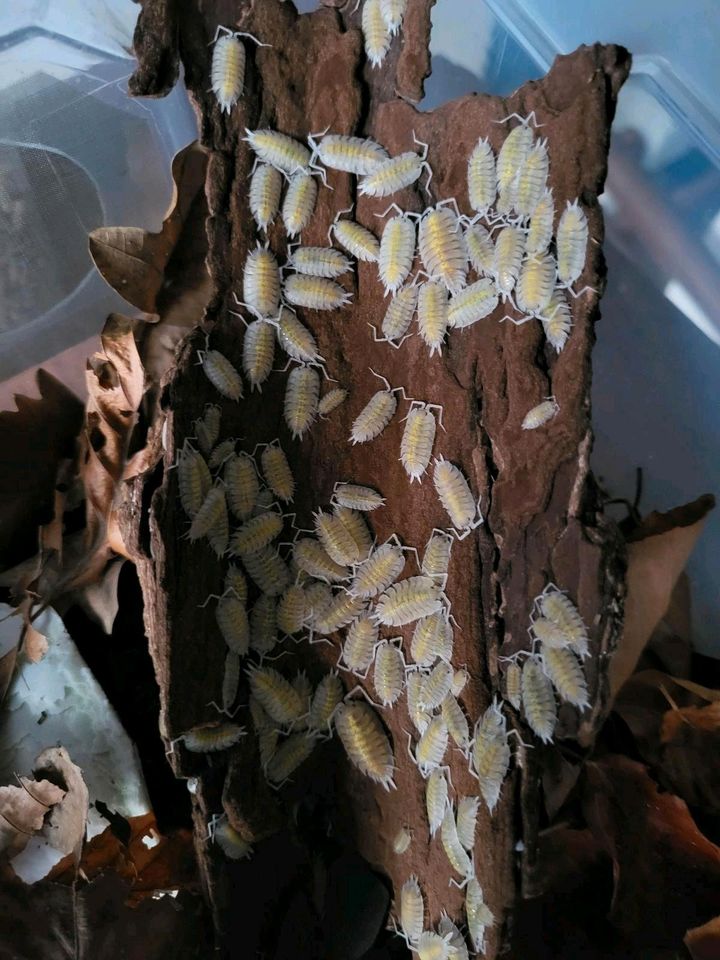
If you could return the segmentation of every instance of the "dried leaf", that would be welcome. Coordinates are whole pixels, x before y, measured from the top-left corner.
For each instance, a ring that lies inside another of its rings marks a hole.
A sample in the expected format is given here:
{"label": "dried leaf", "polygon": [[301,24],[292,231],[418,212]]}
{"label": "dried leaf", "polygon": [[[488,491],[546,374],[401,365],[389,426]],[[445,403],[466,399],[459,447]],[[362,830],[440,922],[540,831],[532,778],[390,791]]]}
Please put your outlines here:
{"label": "dried leaf", "polygon": [[115,559],[109,564],[99,580],[93,581],[73,594],[69,599],[75,602],[83,609],[90,619],[98,624],[106,634],[110,635],[119,608],[118,593],[118,581],[125,559]]}
{"label": "dried leaf", "polygon": [[666,514],[651,514],[641,525],[628,546],[627,594],[623,635],[610,663],[609,674],[611,697],[615,697],[624,683],[632,673],[651,635],[668,608],[673,589],[686,564],[695,543],[704,525],[706,515],[714,505],[714,497],[706,496]]}
{"label": "dried leaf", "polygon": [[206,151],[197,143],[193,143],[179,152],[173,159],[172,169],[174,192],[170,208],[160,233],[154,234],[135,227],[102,227],[91,232],[89,238],[90,253],[98,270],[108,284],[130,303],[146,313],[160,314],[159,298],[165,279],[165,270],[183,231],[184,222],[192,210],[196,195],[203,190],[207,158]]}
{"label": "dried leaf", "polygon": [[716,917],[701,926],[688,930],[684,938],[684,942],[694,960],[720,960],[720,917]]}
{"label": "dried leaf", "polygon": [[701,834],[682,799],[666,793],[661,793],[644,766],[621,756],[610,755],[586,766],[586,787],[583,806],[587,821],[598,843],[613,858],[615,885],[610,915],[613,924],[639,942],[660,945],[677,945],[688,928],[699,924],[720,912],[720,849]]}
{"label": "dried leaf", "polygon": [[17,854],[24,846],[29,836],[42,829],[45,816],[50,808],[61,801],[65,795],[64,790],[47,780],[31,780],[27,778],[20,778],[20,786],[9,785],[0,787],[0,850],[12,849],[12,855]]}
{"label": "dried leaf", "polygon": [[720,701],[701,707],[692,706],[670,710],[662,718],[657,762],[663,781],[689,804],[712,814],[720,813]]}
{"label": "dried leaf", "polygon": [[62,747],[46,749],[37,758],[37,772],[48,776],[64,785],[66,792],[62,802],[52,810],[43,831],[50,845],[63,854],[72,854],[76,863],[79,863],[86,826],[88,810],[88,790],[79,767],[73,764],[66,750]]}
{"label": "dried leaf", "polygon": [[33,624],[29,622],[25,628],[22,642],[23,646],[23,651],[28,660],[35,663],[42,659],[47,651],[48,647],[48,642],[46,636],[34,628]]}

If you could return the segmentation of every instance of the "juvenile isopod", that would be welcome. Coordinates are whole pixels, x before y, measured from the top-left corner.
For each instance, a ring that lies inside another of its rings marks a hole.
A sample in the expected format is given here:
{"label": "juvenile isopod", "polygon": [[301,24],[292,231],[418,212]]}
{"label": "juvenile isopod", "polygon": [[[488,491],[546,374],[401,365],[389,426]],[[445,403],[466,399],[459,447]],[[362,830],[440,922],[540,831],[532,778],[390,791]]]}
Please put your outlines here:
{"label": "juvenile isopod", "polygon": [[248,201],[251,212],[259,229],[266,231],[279,212],[282,183],[282,175],[280,171],[268,164],[260,163],[256,168],[251,178]]}
{"label": "juvenile isopod", "polygon": [[243,398],[243,388],[241,375],[229,360],[221,353],[213,348],[198,352],[203,370],[214,387],[224,396],[233,401],[237,401]]}
{"label": "juvenile isopod", "polygon": [[452,294],[457,294],[465,285],[466,281],[468,258],[458,215],[448,207],[439,205],[424,212],[420,222],[418,236],[418,245],[421,259],[430,278],[443,283]]}
{"label": "juvenile isopod", "polygon": [[456,697],[458,697],[466,685],[469,678],[468,671],[464,668],[460,668],[455,671],[453,678],[452,694]]}
{"label": "juvenile isopod", "polygon": [[299,365],[289,372],[284,399],[284,419],[294,439],[301,439],[315,420],[317,416],[320,385],[319,375],[316,370],[306,365]]}
{"label": "juvenile isopod", "polygon": [[450,664],[440,660],[432,669],[425,679],[418,705],[423,709],[432,711],[440,707],[445,698],[450,691],[452,684],[453,670]]}
{"label": "juvenile isopod", "polygon": [[191,752],[204,753],[216,752],[227,749],[235,745],[246,732],[244,728],[232,723],[223,722],[221,723],[210,723],[194,727],[181,735],[176,739],[182,741],[186,749]]}
{"label": "juvenile isopod", "polygon": [[400,289],[392,298],[385,313],[381,326],[382,338],[375,337],[375,342],[389,342],[394,348],[399,348],[405,339],[413,318],[418,302],[418,287],[411,284]]}
{"label": "juvenile isopod", "polygon": [[465,242],[469,260],[471,265],[478,275],[488,277],[492,276],[494,271],[495,247],[492,239],[486,228],[479,224],[470,223],[465,232]]}
{"label": "juvenile isopod", "polygon": [[522,312],[531,316],[536,316],[542,313],[549,304],[554,290],[556,275],[556,268],[554,259],[550,256],[528,257],[522,264],[516,287],[516,301],[518,309]]}
{"label": "juvenile isopod", "polygon": [[372,663],[378,639],[379,630],[376,624],[366,614],[357,618],[351,625],[344,640],[341,654],[341,658],[346,668],[361,678],[365,677]]}
{"label": "juvenile isopod", "polygon": [[521,425],[523,430],[532,430],[537,429],[547,423],[556,416],[560,409],[558,404],[554,397],[550,397],[532,408],[525,416]]}
{"label": "juvenile isopod", "polygon": [[548,341],[558,354],[562,351],[569,337],[572,324],[570,306],[561,290],[556,289],[553,293],[549,302],[542,315],[541,320],[546,337]]}
{"label": "juvenile isopod", "polygon": [[318,416],[325,418],[345,401],[348,395],[348,391],[338,387],[330,390],[320,398],[318,405]]}
{"label": "juvenile isopod", "polygon": [[472,765],[479,782],[480,791],[491,813],[497,804],[502,786],[509,767],[510,757],[506,720],[498,704],[494,701],[476,723],[472,745]]}
{"label": "juvenile isopod", "polygon": [[273,668],[253,666],[247,670],[251,692],[271,719],[283,726],[290,725],[303,714],[303,704],[302,697],[289,681]]}
{"label": "juvenile isopod", "polygon": [[375,618],[378,622],[387,626],[401,626],[430,615],[439,609],[442,604],[441,586],[432,579],[424,576],[414,576],[390,586],[378,597]]}
{"label": "juvenile isopod", "polygon": [[378,716],[369,704],[362,702],[345,701],[337,707],[335,715],[335,726],[350,761],[363,774],[388,789],[393,788],[394,760],[391,743]]}
{"label": "juvenile isopod", "polygon": [[416,943],[422,933],[424,924],[424,902],[417,877],[413,875],[408,878],[403,885],[400,892],[399,911],[399,916],[401,928],[409,943]]}
{"label": "juvenile isopod", "polygon": [[418,960],[449,960],[450,956],[450,949],[449,944],[446,939],[439,934],[431,930],[424,930],[417,941],[416,949]]}
{"label": "juvenile isopod", "polygon": [[536,605],[542,615],[557,625],[567,637],[569,642],[579,657],[584,658],[588,655],[588,638],[587,629],[577,608],[570,599],[553,584],[548,584],[543,592],[536,600]]}
{"label": "juvenile isopod", "polygon": [[216,445],[209,455],[208,464],[211,470],[218,470],[230,458],[235,454],[236,439],[228,439]]}
{"label": "juvenile isopod", "polygon": [[465,883],[472,875],[473,871],[472,862],[467,852],[459,840],[454,813],[452,805],[448,803],[441,826],[441,839],[444,851],[454,871],[462,876]]}
{"label": "juvenile isopod", "polygon": [[293,559],[299,569],[311,576],[332,583],[340,582],[348,578],[350,572],[347,567],[336,562],[329,556],[320,542],[310,538],[302,538],[293,545]]}
{"label": "juvenile isopod", "polygon": [[368,558],[356,568],[354,577],[349,589],[353,595],[365,599],[374,597],[381,593],[397,580],[405,567],[405,557],[402,549],[397,543],[387,542],[377,547]]}
{"label": "juvenile isopod", "polygon": [[540,656],[542,668],[557,691],[560,699],[575,706],[580,710],[586,709],[589,705],[587,684],[581,664],[573,650],[569,648],[559,648],[543,647]]}
{"label": "juvenile isopod", "polygon": [[249,324],[245,332],[243,344],[243,370],[251,388],[251,393],[256,387],[261,393],[262,385],[269,376],[273,366],[275,347],[275,327],[262,319],[257,319]]}
{"label": "juvenile isopod", "polygon": [[260,490],[260,486],[254,461],[247,453],[242,452],[231,457],[225,462],[223,475],[226,487],[226,492],[228,504],[233,515],[241,520],[246,520],[252,515]]}
{"label": "juvenile isopod", "polygon": [[215,612],[215,619],[227,646],[232,651],[240,656],[244,656],[248,653],[250,635],[249,620],[245,604],[245,599],[233,593],[229,593],[221,596],[218,601]]}
{"label": "juvenile isopod", "polygon": [[508,665],[506,670],[504,679],[505,683],[505,698],[516,710],[520,710],[522,691],[522,671],[517,662],[511,660]]}
{"label": "juvenile isopod", "polygon": [[545,189],[533,211],[526,238],[526,251],[529,256],[541,255],[546,252],[552,238],[555,212],[555,205],[551,189]]}
{"label": "juvenile isopod", "polygon": [[244,303],[252,313],[261,318],[274,317],[278,315],[280,300],[280,289],[281,285],[279,265],[273,253],[266,247],[258,245],[255,250],[249,252],[246,259],[243,276],[243,293]]}
{"label": "juvenile isopod", "polygon": [[291,176],[283,203],[281,213],[284,226],[289,238],[293,239],[305,229],[313,215],[316,203],[318,189],[316,179],[310,174],[301,170],[296,172]]}
{"label": "juvenile isopod", "polygon": [[[470,739],[469,724],[467,718],[460,705],[450,691],[446,696],[442,703],[442,715],[445,720],[450,736],[458,747],[464,753],[468,750]],[[451,676],[451,690],[452,688],[452,678]]]}
{"label": "juvenile isopod", "polygon": [[[454,525],[457,538],[462,539],[484,522],[483,518],[471,492],[468,482],[458,467],[446,460],[442,458],[435,460],[433,480],[438,497]],[[456,531],[463,531],[460,535]]]}
{"label": "juvenile isopod", "polygon": [[435,404],[429,404],[419,401],[412,401],[406,418],[400,449],[400,460],[411,482],[417,479],[419,481],[430,463],[436,430],[436,422],[435,415],[430,411],[437,409],[440,414],[440,423],[442,415],[442,407]]}
{"label": "juvenile isopod", "polygon": [[289,256],[287,266],[301,274],[332,279],[337,278],[351,269],[351,263],[341,252],[332,247],[300,246],[293,249]]}
{"label": "juvenile isopod", "polygon": [[372,488],[362,485],[337,481],[333,489],[333,502],[353,509],[367,512],[374,511],[385,504],[385,498]]}
{"label": "juvenile isopod", "polygon": [[295,489],[295,482],[285,453],[277,440],[265,445],[261,454],[261,465],[265,481],[275,497],[287,503],[293,500]]}
{"label": "juvenile isopod", "polygon": [[465,908],[469,936],[474,950],[478,953],[484,952],[485,946],[485,933],[486,929],[493,926],[495,921],[493,913],[485,903],[482,890],[474,875],[469,881],[466,893]]}
{"label": "juvenile isopod", "polygon": [[442,716],[438,715],[432,718],[418,741],[413,758],[423,778],[427,776],[442,763],[448,744],[448,729]]}
{"label": "juvenile isopod", "polygon": [[194,516],[187,537],[193,542],[206,536],[216,523],[222,519],[223,514],[227,515],[227,508],[224,487],[215,484],[208,492],[200,508]]}
{"label": "juvenile isopod", "polygon": [[340,214],[350,210],[340,211],[339,212],[329,231],[341,245],[359,261],[368,262],[377,262],[380,250],[380,244],[376,236],[364,226],[352,220],[339,220]]}
{"label": "juvenile isopod", "polygon": [[528,724],[535,734],[545,743],[552,742],[557,719],[556,703],[552,685],[549,679],[543,671],[539,662],[535,657],[528,657],[525,661],[522,668],[521,682],[523,714]]}
{"label": "juvenile isopod", "polygon": [[245,139],[260,160],[267,163],[286,174],[291,175],[299,171],[305,173],[309,172],[310,158],[310,150],[303,144],[291,137],[280,132],[268,129],[260,129],[253,131],[246,129],[247,136]]}
{"label": "juvenile isopod", "polygon": [[495,157],[487,138],[479,139],[470,156],[468,163],[467,175],[468,195],[471,208],[482,215],[486,215],[495,202],[497,191],[497,178]]}
{"label": "juvenile isopod", "polygon": [[283,291],[285,298],[292,304],[310,309],[327,311],[340,308],[352,300],[352,295],[336,282],[327,278],[298,274],[293,274],[285,280]]}
{"label": "juvenile isopod", "polygon": [[421,572],[426,575],[440,580],[444,583],[447,578],[453,541],[453,537],[445,531],[435,528],[432,533],[426,545],[421,566]]}
{"label": "juvenile isopod", "polygon": [[268,781],[272,784],[283,785],[310,755],[314,748],[315,744],[312,738],[307,737],[304,733],[293,733],[281,744],[266,765],[265,772]]}
{"label": "juvenile isopod", "polygon": [[546,139],[534,143],[525,160],[518,172],[513,191],[513,200],[515,210],[522,220],[526,220],[532,216],[545,191],[549,169],[549,162]]}
{"label": "juvenile isopod", "polygon": [[422,734],[426,729],[432,718],[430,714],[419,707],[418,702],[422,695],[422,688],[424,684],[424,675],[418,671],[407,673],[406,683],[407,699],[407,708],[409,717],[418,733]]}
{"label": "juvenile isopod", "polygon": [[250,38],[260,46],[268,46],[261,43],[249,33],[234,32],[222,26],[218,26],[212,44],[214,44],[210,70],[211,88],[216,97],[221,113],[229,113],[243,93],[246,63],[246,52],[240,37]]}
{"label": "juvenile isopod", "polygon": [[395,35],[400,29],[408,4],[408,0],[380,0],[380,7],[383,18],[391,35]]}
{"label": "juvenile isopod", "polygon": [[327,635],[333,633],[356,620],[363,614],[365,607],[363,601],[349,595],[346,591],[341,591],[333,597],[330,603],[320,611],[318,615],[313,618],[313,629],[321,635]]}
{"label": "juvenile isopod", "polygon": [[373,67],[379,67],[384,60],[391,42],[391,35],[382,13],[381,0],[365,0],[363,5],[361,22],[366,56]]}
{"label": "juvenile isopod", "polygon": [[230,551],[232,555],[239,556],[255,553],[270,544],[282,531],[284,523],[282,515],[274,511],[266,511],[258,515],[250,518],[233,534],[230,545]]}
{"label": "juvenile isopod", "polygon": [[248,574],[261,591],[272,596],[279,596],[290,583],[290,572],[285,562],[275,549],[269,546],[243,557],[243,564]]}
{"label": "juvenile isopod", "polygon": [[490,315],[497,306],[499,301],[497,290],[494,282],[491,278],[483,277],[465,288],[450,298],[447,317],[449,328],[463,329]]}
{"label": "juvenile isopod", "polygon": [[411,654],[414,661],[420,666],[429,667],[433,665],[438,658],[449,662],[452,655],[453,643],[453,633],[446,612],[441,609],[427,617],[420,619],[415,626],[411,643]]}
{"label": "juvenile isopod", "polygon": [[178,461],[178,481],[180,501],[184,510],[189,517],[193,518],[200,509],[212,485],[212,478],[206,462],[202,455],[186,442],[179,454]]}
{"label": "juvenile isopod", "polygon": [[419,290],[417,307],[418,317],[418,328],[421,338],[430,349],[431,358],[435,353],[441,353],[442,347],[448,328],[449,293],[446,286],[442,283],[437,281],[429,281],[420,285]]}
{"label": "juvenile isopod", "polygon": [[494,276],[498,293],[506,300],[514,289],[520,270],[525,249],[525,234],[520,228],[513,226],[505,226],[499,233],[495,242]]}
{"label": "juvenile isopod", "polygon": [[236,861],[250,858],[253,853],[253,848],[229,822],[225,816],[218,823],[213,825],[212,832],[213,841],[218,845],[228,859]]}
{"label": "juvenile isopod", "polygon": [[336,672],[330,672],[324,676],[317,686],[311,702],[308,723],[309,729],[314,733],[320,735],[329,734],[334,711],[342,700],[343,694],[343,686]]}
{"label": "juvenile isopod", "polygon": [[386,149],[370,138],[363,138],[337,134],[316,134],[308,137],[308,142],[313,150],[313,161],[316,157],[328,168],[358,175],[366,175],[374,172],[382,161],[388,158]]}
{"label": "juvenile isopod", "polygon": [[410,848],[412,841],[412,834],[408,827],[402,826],[393,840],[392,848],[394,853],[398,855],[402,855]]}
{"label": "juvenile isopod", "polygon": [[405,662],[401,651],[394,641],[384,640],[378,644],[375,652],[373,682],[378,701],[384,706],[392,706],[400,697],[404,688],[405,676]]}
{"label": "juvenile isopod", "polygon": [[262,657],[270,653],[278,643],[277,615],[277,598],[266,594],[261,594],[254,604],[250,614],[250,648]]}
{"label": "juvenile isopod", "polygon": [[441,825],[448,805],[448,786],[444,770],[437,768],[432,771],[427,779],[426,786],[425,799],[430,835],[434,836]]}
{"label": "juvenile isopod", "polygon": [[355,541],[340,519],[334,514],[324,512],[320,510],[313,516],[315,529],[318,538],[328,554],[335,562],[341,565],[352,565],[360,560],[360,552]]}
{"label": "juvenile isopod", "polygon": [[[413,138],[416,144],[424,148],[420,155],[412,151],[403,153],[382,162],[375,172],[362,178],[359,182],[358,190],[360,194],[380,198],[386,197],[415,183],[425,169],[428,174],[427,187],[432,177],[432,172],[426,159],[427,155],[428,145],[417,140],[413,133]],[[377,0],[366,0],[365,9],[371,2],[376,4]]]}
{"label": "juvenile isopod", "polygon": [[206,404],[203,417],[197,420],[193,421],[193,426],[200,450],[204,456],[208,456],[217,443],[220,431],[221,412],[220,407],[214,404]]}
{"label": "juvenile isopod", "polygon": [[398,214],[387,221],[382,234],[378,264],[379,277],[385,288],[386,294],[395,294],[403,285],[411,270],[415,252],[416,236],[416,227],[413,219],[394,204],[382,214],[382,217],[394,208]]}
{"label": "juvenile isopod", "polygon": [[572,204],[568,201],[567,206],[561,215],[556,234],[556,248],[558,280],[562,286],[568,287],[575,282],[583,271],[586,257],[586,251],[589,233],[586,215],[575,200]]}
{"label": "juvenile isopod", "polygon": [[405,397],[404,388],[391,388],[389,382],[383,377],[378,377],[385,383],[385,390],[376,392],[354,420],[351,431],[350,439],[353,444],[367,442],[379,436],[387,426],[397,410],[397,403],[396,392],[400,392]]}

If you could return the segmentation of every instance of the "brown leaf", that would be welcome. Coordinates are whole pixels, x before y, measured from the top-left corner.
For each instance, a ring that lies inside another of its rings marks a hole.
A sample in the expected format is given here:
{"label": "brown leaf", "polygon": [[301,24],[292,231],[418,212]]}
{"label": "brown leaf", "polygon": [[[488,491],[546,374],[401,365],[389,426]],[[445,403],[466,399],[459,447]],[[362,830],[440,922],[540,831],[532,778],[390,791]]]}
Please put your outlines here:
{"label": "brown leaf", "polygon": [[196,142],[181,150],[173,159],[172,170],[174,189],[172,202],[160,233],[154,234],[135,227],[103,227],[91,232],[89,238],[90,253],[98,270],[108,284],[130,303],[147,314],[160,313],[158,299],[165,280],[165,270],[181,235],[184,222],[191,210],[196,196],[203,189],[207,156],[203,148]]}
{"label": "brown leaf", "polygon": [[35,663],[41,660],[47,651],[48,647],[48,643],[45,635],[36,630],[30,622],[26,627],[23,637],[23,652],[29,661]]}
{"label": "brown leaf", "polygon": [[703,925],[686,931],[684,942],[694,960],[720,960],[720,917],[716,917]]}
{"label": "brown leaf", "polygon": [[11,855],[18,853],[24,846],[29,836],[42,829],[45,816],[50,808],[61,801],[65,795],[65,791],[47,780],[31,780],[27,778],[20,778],[20,786],[9,785],[0,787],[0,851],[11,847]]}
{"label": "brown leaf", "polygon": [[75,592],[68,598],[69,602],[74,601],[83,609],[90,619],[98,624],[107,635],[111,634],[119,604],[117,591],[119,578],[125,559],[116,559],[111,561],[99,579],[92,582]]}
{"label": "brown leaf", "polygon": [[658,765],[664,782],[689,804],[712,814],[720,813],[720,701],[701,707],[692,706],[670,710],[663,717],[660,732],[660,743],[658,747]]}
{"label": "brown leaf", "polygon": [[36,760],[36,772],[45,775],[64,786],[66,793],[61,803],[54,807],[44,827],[43,832],[50,845],[64,854],[73,854],[76,863],[79,863],[86,827],[89,795],[80,768],[72,763],[68,753],[62,746],[45,750]]}
{"label": "brown leaf", "polygon": [[598,842],[614,861],[615,885],[610,916],[613,923],[626,934],[641,942],[659,945],[676,945],[689,927],[698,925],[720,912],[720,849],[701,834],[682,800],[667,793],[661,793],[644,766],[621,756],[610,755],[586,766],[586,787],[583,805],[586,819]]}
{"label": "brown leaf", "polygon": [[609,673],[611,697],[615,697],[624,683],[632,673],[651,635],[668,608],[673,589],[685,566],[704,524],[707,513],[714,505],[714,497],[706,496],[666,514],[651,514],[635,533],[628,547],[627,593],[623,635],[611,659]]}

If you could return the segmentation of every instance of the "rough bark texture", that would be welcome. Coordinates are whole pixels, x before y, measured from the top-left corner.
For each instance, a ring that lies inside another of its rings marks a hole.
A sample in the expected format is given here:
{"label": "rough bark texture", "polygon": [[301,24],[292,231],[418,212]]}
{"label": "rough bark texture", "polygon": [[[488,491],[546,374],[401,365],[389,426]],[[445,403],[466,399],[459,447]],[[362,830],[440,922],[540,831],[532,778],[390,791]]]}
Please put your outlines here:
{"label": "rough bark texture", "polygon": [[[146,0],[135,37],[140,64],[132,90],[139,94],[165,93],[175,76],[175,41],[200,121],[202,142],[211,152],[207,177],[209,268],[216,289],[200,328],[188,338],[166,391],[167,429],[163,464],[129,489],[124,524],[136,548],[149,639],[161,692],[161,731],[169,739],[217,715],[207,702],[219,697],[225,651],[211,608],[198,609],[209,594],[220,592],[224,567],[207,546],[181,539],[187,525],[178,503],[176,472],[167,470],[206,402],[220,402],[195,359],[206,338],[239,366],[244,325],[229,313],[232,290],[241,291],[243,262],[257,240],[246,197],[252,159],[243,129],[270,126],[301,138],[316,130],[371,134],[394,154],[412,148],[412,133],[429,144],[432,201],[453,197],[467,214],[466,159],[479,136],[499,147],[508,128],[492,121],[534,110],[550,145],[550,179],[558,208],[578,196],[588,215],[592,240],[582,282],[600,291],[604,276],[602,215],[596,199],[605,179],[609,131],[617,93],[629,70],[629,54],[618,46],[590,46],[558,59],[545,79],[526,85],[509,98],[471,95],[424,114],[404,100],[419,100],[428,65],[429,1],[411,0],[405,29],[381,71],[370,71],[364,60],[358,19],[327,8],[299,17],[291,4]],[[624,585],[624,551],[614,530],[600,519],[588,464],[592,437],[589,418],[590,360],[599,293],[588,293],[573,302],[573,334],[559,357],[547,347],[538,321],[517,327],[491,318],[452,335],[441,356],[430,359],[418,336],[396,351],[373,341],[366,321],[379,325],[386,306],[374,265],[359,264],[352,305],[336,313],[298,312],[317,337],[330,374],[351,392],[347,402],[299,442],[290,439],[281,415],[286,374],[274,373],[262,390],[236,405],[223,401],[223,436],[242,436],[244,450],[279,436],[298,483],[297,525],[308,528],[312,510],[328,503],[336,479],[374,485],[388,501],[371,519],[379,542],[394,533],[421,549],[433,527],[448,525],[429,478],[411,487],[398,461],[402,413],[374,443],[353,447],[347,441],[351,422],[379,385],[368,371],[371,366],[413,397],[443,405],[446,432],[439,431],[434,451],[461,466],[482,501],[486,524],[453,549],[448,591],[457,621],[454,662],[467,665],[472,678],[461,699],[472,722],[500,689],[499,658],[526,646],[531,601],[550,580],[569,590],[591,630],[593,657],[587,664],[594,708],[582,715],[563,709],[559,737],[576,750],[590,745],[604,710],[606,660],[620,626]],[[423,783],[406,750],[407,713],[401,705],[383,714],[395,746],[397,791],[385,793],[350,767],[336,741],[320,745],[289,786],[277,795],[265,786],[251,736],[229,754],[207,760],[177,747],[170,760],[179,776],[198,776],[196,835],[217,925],[227,944],[240,935],[245,957],[262,947],[265,956],[360,956],[350,948],[374,937],[329,898],[343,888],[336,871],[359,853],[397,889],[412,872],[420,877],[433,925],[443,909],[462,917],[462,893],[448,884],[451,873],[438,839],[427,843]],[[487,957],[498,954],[518,892],[535,892],[534,839],[543,813],[539,779],[549,751],[534,742],[507,780],[493,818],[482,809],[474,861],[487,901],[500,921],[488,940]],[[246,94],[228,118],[222,117],[207,87],[211,40],[218,22],[252,33],[272,48],[248,45]],[[303,243],[323,243],[336,211],[356,202],[356,218],[376,231],[387,202],[356,197],[353,177],[331,171]],[[204,844],[205,820],[222,809],[257,849],[253,861],[232,866]],[[293,667],[304,667],[315,682],[337,658],[337,646],[293,646]],[[552,393],[561,410],[545,430],[523,432],[519,425],[528,409]],[[449,752],[454,787],[460,794],[478,792],[459,752]],[[422,210],[427,201],[419,185],[391,198],[408,210]],[[412,847],[402,858],[392,854],[392,841],[402,825],[414,827]],[[383,914],[387,897],[373,888],[365,902],[353,886],[352,898]],[[282,261],[285,238],[277,226],[270,231],[270,244]]]}

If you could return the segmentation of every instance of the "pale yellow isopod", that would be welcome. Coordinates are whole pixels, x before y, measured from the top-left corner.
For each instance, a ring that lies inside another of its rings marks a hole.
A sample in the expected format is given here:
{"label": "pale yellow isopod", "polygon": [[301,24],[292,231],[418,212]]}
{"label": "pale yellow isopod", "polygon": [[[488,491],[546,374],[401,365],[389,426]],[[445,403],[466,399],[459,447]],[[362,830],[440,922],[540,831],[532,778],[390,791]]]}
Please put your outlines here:
{"label": "pale yellow isopod", "polygon": [[521,677],[522,701],[523,714],[528,724],[535,734],[545,743],[552,742],[554,732],[557,721],[557,712],[553,688],[550,680],[543,671],[536,657],[528,657],[523,665]]}
{"label": "pale yellow isopod", "polygon": [[335,727],[350,761],[361,773],[388,789],[395,786],[393,781],[394,769],[394,760],[391,743],[379,718],[373,708],[364,702],[345,701],[337,707],[335,715]]}

